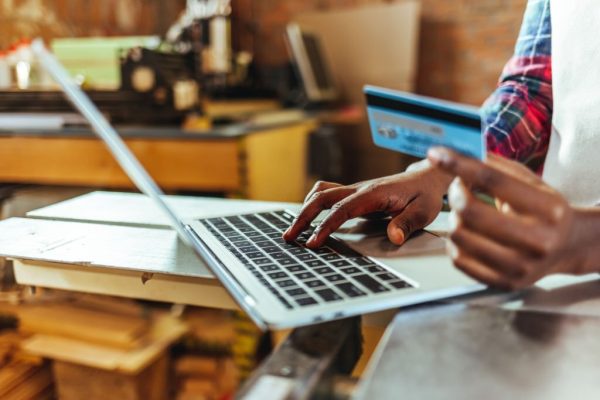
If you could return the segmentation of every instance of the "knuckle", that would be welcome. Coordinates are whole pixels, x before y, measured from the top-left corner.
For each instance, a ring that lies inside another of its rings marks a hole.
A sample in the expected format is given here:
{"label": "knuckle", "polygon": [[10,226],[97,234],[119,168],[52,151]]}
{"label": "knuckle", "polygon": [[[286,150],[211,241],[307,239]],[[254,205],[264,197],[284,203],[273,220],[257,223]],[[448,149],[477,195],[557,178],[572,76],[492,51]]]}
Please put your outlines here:
{"label": "knuckle", "polygon": [[350,208],[347,202],[340,202],[335,204],[332,208],[332,212],[331,213],[330,218],[342,219],[346,220],[350,218],[350,212],[349,208]]}
{"label": "knuckle", "polygon": [[558,246],[560,241],[559,235],[555,232],[546,232],[542,237],[535,241],[536,251],[537,255],[542,258],[547,257],[553,254]]}
{"label": "knuckle", "polygon": [[500,178],[498,174],[493,170],[488,167],[481,167],[476,173],[476,178],[477,186],[484,189],[489,188],[495,186],[500,183]]}
{"label": "knuckle", "polygon": [[550,218],[552,222],[557,223],[563,220],[565,217],[567,213],[569,207],[562,201],[552,206],[551,211]]}
{"label": "knuckle", "polygon": [[321,190],[326,187],[332,184],[329,182],[320,180],[318,181],[317,181],[313,187],[316,190]]}
{"label": "knuckle", "polygon": [[309,203],[316,204],[322,204],[325,198],[325,193],[321,191],[320,191],[312,194],[309,200]]}

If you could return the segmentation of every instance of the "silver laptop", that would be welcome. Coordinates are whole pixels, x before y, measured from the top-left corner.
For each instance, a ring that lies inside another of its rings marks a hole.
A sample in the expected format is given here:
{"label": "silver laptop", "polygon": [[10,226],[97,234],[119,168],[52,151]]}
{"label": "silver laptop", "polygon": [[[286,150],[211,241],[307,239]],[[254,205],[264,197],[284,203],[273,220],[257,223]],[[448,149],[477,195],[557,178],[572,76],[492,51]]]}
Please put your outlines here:
{"label": "silver laptop", "polygon": [[38,38],[31,45],[41,64],[59,84],[67,97],[88,121],[127,174],[141,191],[150,197],[167,216],[182,241],[189,245],[214,274],[239,305],[261,329],[273,328],[277,329],[294,327],[394,308],[476,291],[483,287],[456,270],[446,256],[396,259],[387,264],[379,262],[355,252],[340,241],[332,239],[321,249],[313,251],[303,245],[310,233],[304,233],[295,243],[286,243],[280,238],[295,217],[291,212],[281,211],[187,221],[183,221],[172,208],[163,201],[162,192],[113,128],[85,94],[73,81],[63,67]]}

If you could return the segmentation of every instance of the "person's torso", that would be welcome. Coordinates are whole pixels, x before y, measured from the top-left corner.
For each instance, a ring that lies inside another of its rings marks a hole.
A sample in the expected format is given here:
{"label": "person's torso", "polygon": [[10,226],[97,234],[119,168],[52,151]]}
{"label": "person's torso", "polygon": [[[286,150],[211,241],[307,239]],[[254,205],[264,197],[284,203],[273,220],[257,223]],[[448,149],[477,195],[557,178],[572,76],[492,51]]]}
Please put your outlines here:
{"label": "person's torso", "polygon": [[553,130],[544,169],[544,180],[564,194],[572,204],[582,206],[591,206],[600,204],[600,0],[551,0],[552,32],[552,56],[554,105],[553,110]]}

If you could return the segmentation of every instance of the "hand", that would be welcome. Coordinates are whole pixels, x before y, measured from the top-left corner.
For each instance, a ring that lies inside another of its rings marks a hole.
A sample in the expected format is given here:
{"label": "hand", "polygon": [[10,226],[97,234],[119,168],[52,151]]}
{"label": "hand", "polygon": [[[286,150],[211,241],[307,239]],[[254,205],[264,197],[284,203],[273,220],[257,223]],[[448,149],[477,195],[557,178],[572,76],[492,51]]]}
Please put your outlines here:
{"label": "hand", "polygon": [[[598,211],[575,210],[562,195],[547,185],[537,176],[523,165],[492,155],[483,163],[471,158],[465,157],[443,148],[430,149],[428,158],[433,165],[457,177],[449,188],[449,199],[452,210],[451,219],[454,225],[450,233],[449,252],[456,266],[468,275],[491,286],[511,290],[529,286],[544,276],[553,273],[568,273],[581,274],[591,272],[597,266],[590,255],[597,252],[593,243],[598,239]],[[474,190],[493,196],[499,201],[500,207],[496,208],[485,204],[474,195]]]}
{"label": "hand", "polygon": [[451,176],[432,168],[426,160],[416,164],[404,173],[347,186],[328,182],[318,182],[309,194],[299,215],[283,237],[287,241],[293,241],[304,231],[310,227],[310,223],[324,210],[331,209],[330,214],[316,229],[306,245],[311,248],[317,248],[323,245],[329,235],[336,231],[343,223],[350,219],[375,213],[382,212],[393,217],[388,226],[388,237],[394,244],[401,245],[414,232],[425,227],[433,221],[442,208],[443,196],[451,180]]}

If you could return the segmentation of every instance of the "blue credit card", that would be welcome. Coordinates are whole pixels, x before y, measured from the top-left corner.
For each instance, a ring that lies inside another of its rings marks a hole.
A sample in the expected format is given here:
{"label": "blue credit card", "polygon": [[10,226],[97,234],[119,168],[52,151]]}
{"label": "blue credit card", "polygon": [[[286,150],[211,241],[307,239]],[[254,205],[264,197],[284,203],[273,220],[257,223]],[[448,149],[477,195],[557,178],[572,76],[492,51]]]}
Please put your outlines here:
{"label": "blue credit card", "polygon": [[368,118],[374,142],[377,146],[418,157],[425,158],[430,147],[439,146],[444,146],[466,155],[482,160],[486,158],[486,146],[479,109],[465,105],[417,95],[370,86],[365,86],[364,91],[366,97]]}

